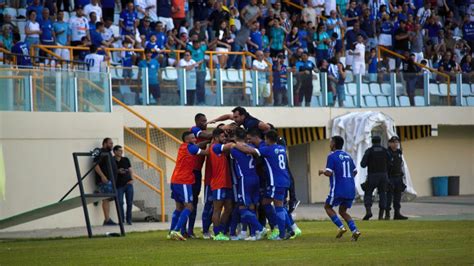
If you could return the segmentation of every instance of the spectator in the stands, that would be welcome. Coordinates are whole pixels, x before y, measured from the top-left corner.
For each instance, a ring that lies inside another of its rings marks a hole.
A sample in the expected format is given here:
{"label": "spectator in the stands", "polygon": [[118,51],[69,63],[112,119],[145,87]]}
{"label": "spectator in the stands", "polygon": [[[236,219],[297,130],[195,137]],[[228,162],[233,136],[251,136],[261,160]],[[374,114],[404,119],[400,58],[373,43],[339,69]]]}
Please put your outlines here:
{"label": "spectator in the stands", "polygon": [[189,34],[190,36],[197,35],[197,40],[200,42],[208,42],[208,39],[207,32],[203,30],[203,28],[200,21],[195,20],[194,23],[193,28],[190,29]]}
{"label": "spectator in the stands", "polygon": [[[313,94],[312,71],[316,69],[315,64],[311,61],[308,60],[308,53],[304,51],[301,57],[301,60],[296,63],[296,70],[298,74],[298,83],[300,83],[298,97],[299,98],[298,103],[301,104],[305,101],[305,107],[309,107],[311,103],[312,94]],[[324,61],[323,59],[317,63]]]}
{"label": "spectator in the stands", "polygon": [[158,104],[161,96],[158,75],[159,68],[160,66],[157,60],[151,56],[153,53],[151,49],[145,49],[145,53],[146,59],[141,60],[138,65],[139,69],[139,79],[141,79],[141,73],[143,72],[142,69],[147,68],[148,70],[148,76],[149,90],[152,96],[155,103]]}
{"label": "spectator in the stands", "polygon": [[129,35],[134,38],[137,31],[138,23],[139,25],[138,15],[136,11],[135,10],[133,2],[129,2],[128,4],[127,2],[127,8],[122,11],[120,15],[120,19],[119,23],[121,30],[121,35],[124,36]]}
{"label": "spectator in the stands", "polygon": [[371,48],[370,53],[368,60],[368,64],[369,81],[372,82],[377,82],[378,64],[378,60],[375,48]]}
{"label": "spectator in the stands", "polygon": [[222,68],[226,68],[228,56],[227,52],[231,51],[231,44],[235,41],[231,37],[229,30],[227,26],[227,22],[226,20],[222,20],[218,29],[215,36],[217,40],[217,45],[216,52],[221,52],[217,54],[217,55],[219,59],[219,63]]}
{"label": "spectator in the stands", "polygon": [[196,95],[197,105],[205,105],[205,83],[206,73],[205,52],[207,51],[208,47],[205,42],[201,42],[197,39],[193,41],[192,45],[187,44],[187,49],[191,54],[193,60],[198,63],[198,67],[196,69]]}
{"label": "spectator in the stands", "polygon": [[[123,70],[122,73],[123,73],[124,83],[129,85],[131,84],[131,80],[133,76],[133,71],[132,67],[136,58],[136,55],[134,51],[128,50],[123,50],[125,51],[121,51],[121,58]],[[125,39],[124,39],[122,44],[124,49],[132,49],[134,48],[135,40],[129,36],[125,36]]]}
{"label": "spectator in the stands", "polygon": [[298,33],[298,27],[296,26],[294,26],[289,34],[287,35],[286,40],[286,46],[292,53],[296,52],[297,49],[301,47],[300,45]]}
{"label": "spectator in the stands", "polygon": [[408,97],[409,97],[410,105],[413,106],[415,105],[415,99],[414,101],[416,87],[419,77],[420,69],[415,63],[416,56],[412,53],[413,54],[408,55],[408,52],[404,52],[403,56],[407,56],[403,63],[404,80],[406,81],[406,89]]}
{"label": "spectator in the stands", "polygon": [[352,29],[355,23],[359,21],[359,14],[357,9],[357,1],[353,0],[351,0],[349,4],[349,9],[347,9],[345,14],[344,21],[345,21],[347,25],[347,29],[350,30]]}
{"label": "spectator in the stands", "polygon": [[[9,51],[11,51],[11,50],[13,46],[12,27],[9,25],[3,25],[1,28],[0,43],[0,47],[1,47]],[[6,56],[5,53],[4,56]]]}
{"label": "spectator in the stands", "polygon": [[[101,0],[101,4],[103,13],[104,20],[104,22],[106,18],[108,18],[112,19],[112,21],[114,20],[115,4],[115,0]],[[66,1],[68,0],[64,0],[62,1]]]}
{"label": "spectator in the stands", "polygon": [[345,27],[343,21],[340,19],[336,10],[332,10],[330,14],[331,14],[329,18],[326,21],[327,32],[331,37],[332,33],[337,33],[338,35],[338,39],[341,40],[342,34],[341,36],[342,30],[345,30]]}
{"label": "spectator in the stands", "polygon": [[[71,17],[69,21],[69,29],[71,33],[70,38],[71,47],[72,46],[78,46],[82,44],[82,39],[84,36],[88,40],[90,40],[89,27],[89,25],[86,17],[84,16],[83,7],[79,5],[80,6],[76,6],[76,16]],[[75,54],[77,53],[75,49]]]}
{"label": "spectator in the stands", "polygon": [[194,61],[191,56],[191,52],[189,51],[185,51],[184,56],[178,63],[178,67],[183,68],[187,71],[185,76],[186,82],[186,105],[194,105],[196,96],[196,67],[198,67],[204,61],[198,62]]}
{"label": "spectator in the stands", "polygon": [[265,62],[264,58],[264,54],[262,51],[258,50],[255,54],[257,58],[253,61],[252,65],[252,69],[257,71],[258,78],[257,79],[258,81],[257,85],[258,93],[257,97],[261,98],[260,104],[265,104],[269,103],[270,99],[269,98],[271,94],[269,85],[268,87],[267,84],[267,72],[269,71],[269,67],[267,63]]}
{"label": "spectator in the stands", "polygon": [[437,20],[437,16],[433,15],[428,20],[426,24],[425,22],[424,29],[426,30],[427,34],[428,37],[435,46],[439,44],[439,33],[441,29],[441,25]]}
{"label": "spectator in the stands", "polygon": [[[410,48],[410,35],[406,30],[406,23],[404,20],[400,20],[399,28],[395,31],[394,38],[395,42],[394,44],[394,48],[395,52],[401,55],[403,55],[409,52]],[[399,57],[397,57],[396,60],[396,66],[395,64],[396,71],[398,71],[400,66],[401,61]]]}
{"label": "spectator in the stands", "polygon": [[273,92],[274,106],[284,106],[288,105],[287,88],[287,75],[288,71],[287,66],[284,62],[285,60],[285,54],[279,54],[276,61],[274,62],[272,71],[273,73]]}
{"label": "spectator in the stands", "polygon": [[329,45],[328,46],[328,58],[338,57],[338,59],[341,55],[342,47],[342,42],[338,37],[337,33],[333,32],[331,36]]}
{"label": "spectator in the stands", "polygon": [[[33,45],[38,45],[40,42],[40,35],[42,32],[39,24],[36,19],[37,19],[37,12],[34,10],[30,10],[28,14],[28,19],[25,25],[25,41],[28,45],[30,47]],[[34,49],[36,57],[37,56],[39,56],[38,51],[39,53],[39,47]]]}
{"label": "spectator in the stands", "polygon": [[96,30],[96,23],[98,22],[97,20],[97,16],[95,12],[91,12],[87,15],[89,15],[89,32],[90,34]]}
{"label": "spectator in the stands", "polygon": [[273,26],[271,27],[270,34],[270,53],[272,57],[276,57],[279,53],[284,53],[284,46],[285,32],[283,28],[282,28],[280,24],[280,20],[276,17],[273,21]]}
{"label": "spectator in the stands", "polygon": [[[53,28],[53,23],[50,17],[49,10],[48,8],[44,8],[43,11],[43,18],[40,22],[40,27],[41,31],[40,38],[40,43],[43,45],[55,45],[55,36]],[[40,51],[40,55],[48,57],[49,58],[45,60],[45,65],[49,65],[50,60],[51,56],[47,54],[42,51]]]}
{"label": "spectator in the stands", "polygon": [[[100,5],[99,4],[99,0],[91,0],[91,3],[88,4],[84,6],[84,14],[85,12],[86,16],[89,16],[90,13],[93,12],[97,15],[96,16],[97,21],[103,21],[102,16],[102,9]],[[89,19],[90,21],[90,16]]]}
{"label": "spectator in the stands", "polygon": [[[109,60],[108,56],[101,54],[97,54],[97,49],[98,47],[92,44],[89,48],[90,48],[90,53],[85,56],[84,61],[87,64],[89,72],[93,73],[97,73],[102,72],[105,61]],[[93,75],[91,80],[97,81],[100,79],[98,75]]]}
{"label": "spectator in the stands", "polygon": [[[53,23],[53,28],[56,39],[56,45],[59,46],[66,46],[69,44],[68,41],[70,34],[69,29],[69,25],[68,23],[63,21],[64,19],[64,11],[60,10],[57,15],[57,21]],[[69,49],[67,49],[55,48],[55,53],[64,59],[68,60],[72,59],[70,57]]]}
{"label": "spectator in the stands", "polygon": [[[123,156],[123,149],[119,144],[113,147],[114,158],[117,165],[118,170],[116,186],[117,190],[118,204],[121,209],[122,221],[126,222],[128,225],[132,225],[132,212],[134,192],[133,183],[133,172],[131,164],[128,158]],[[124,200],[124,195],[126,200],[126,212],[123,210]]]}
{"label": "spectator in the stands", "polygon": [[171,2],[171,0],[156,0],[157,3],[158,21],[161,21],[165,27],[166,31],[169,31],[174,29],[174,25],[172,17],[172,13],[173,9]]}
{"label": "spectator in the stands", "polygon": [[1,25],[10,25],[12,29],[13,39],[18,38],[20,38],[21,40],[20,31],[18,27],[15,23],[12,22],[12,18],[10,14],[4,14],[3,20],[3,24]]}
{"label": "spectator in the stands", "polygon": [[351,69],[353,64],[353,57],[350,51],[352,51],[355,47],[355,45],[357,41],[358,35],[361,35],[365,41],[367,39],[367,35],[360,28],[360,24],[358,21],[353,24],[353,29],[348,31],[346,34],[345,38],[346,44],[346,69]]}
{"label": "spectator in the stands", "polygon": [[328,57],[328,51],[329,47],[327,46],[331,43],[330,37],[327,33],[326,30],[326,26],[322,23],[318,25],[317,31],[314,36],[314,43],[316,47],[316,61],[318,62],[322,60],[323,59],[327,59]]}
{"label": "spectator in the stands", "polygon": [[362,35],[360,33],[357,37],[357,42],[355,45],[354,50],[349,52],[353,57],[353,74],[356,75],[360,74],[361,75],[365,75],[366,73],[365,51],[364,39]]}
{"label": "spectator in the stands", "polygon": [[307,22],[310,21],[313,23],[311,24],[315,24],[319,22],[319,18],[322,12],[321,11],[321,5],[324,6],[324,1],[318,0],[315,1],[315,2],[318,8],[318,13],[316,9],[313,5],[313,1],[308,1],[306,6],[303,9],[301,13],[302,17],[303,20]]}
{"label": "spectator in the stands", "polygon": [[383,46],[388,49],[391,49],[393,44],[392,43],[392,36],[394,32],[394,27],[392,23],[389,18],[389,14],[384,14],[382,17],[382,23],[381,23],[379,31],[380,31],[379,38],[379,45]]}
{"label": "spectator in the stands", "polygon": [[463,39],[467,41],[468,45],[471,49],[471,53],[473,48],[474,50],[474,21],[470,19],[470,16],[468,15],[467,14],[464,18],[464,22],[462,27]]}
{"label": "spectator in the stands", "polygon": [[27,16],[29,20],[30,18],[29,14],[31,14],[31,11],[35,11],[36,13],[36,19],[37,21],[41,21],[42,19],[42,11],[44,7],[43,6],[40,1],[41,0],[33,0],[33,2],[27,8]]}
{"label": "spectator in the stands", "polygon": [[[56,3],[56,5],[58,12],[62,10],[68,12],[70,11],[70,0],[57,0]],[[62,9],[61,7],[62,4]]]}
{"label": "spectator in the stands", "polygon": [[189,1],[187,0],[171,0],[172,4],[171,12],[171,16],[173,20],[174,25],[177,26],[182,24],[182,23],[186,18],[185,1]]}
{"label": "spectator in the stands", "polygon": [[222,0],[217,0],[215,3],[215,7],[211,14],[209,15],[208,20],[212,27],[211,28],[213,32],[210,36],[212,40],[214,37],[218,36],[216,35],[220,28],[222,24],[222,21],[225,21],[227,26],[228,24],[230,19],[230,15],[229,11],[224,9],[223,6]]}
{"label": "spectator in the stands", "polygon": [[26,42],[22,42],[18,36],[17,36],[15,37],[14,38],[14,45],[12,48],[12,53],[15,54],[17,64],[19,67],[26,68],[32,67],[32,62],[29,53],[29,48],[30,48]]}
{"label": "spectator in the stands", "polygon": [[140,38],[141,38],[143,44],[145,44],[150,38],[154,31],[154,30],[151,26],[151,18],[147,17],[145,17],[142,24],[139,27]]}
{"label": "spectator in the stands", "polygon": [[367,41],[367,48],[369,49],[376,48],[376,47],[378,43],[376,36],[376,20],[370,15],[370,11],[369,8],[365,8],[362,12],[362,16],[360,18],[360,27],[363,32],[365,32],[368,38]]}
{"label": "spectator in the stands", "polygon": [[416,22],[414,32],[410,33],[411,38],[410,39],[411,49],[411,53],[415,54],[415,62],[419,62],[424,58],[423,54],[424,44],[424,37],[422,31],[421,24],[417,23]]}
{"label": "spectator in the stands", "polygon": [[152,34],[156,36],[156,44],[159,49],[164,49],[165,43],[166,45],[167,36],[165,32],[165,28],[162,22],[160,21],[159,21],[156,23],[155,30]]}
{"label": "spectator in the stands", "polygon": [[[111,41],[104,40],[102,36],[102,35],[105,31],[105,28],[104,23],[100,22],[97,22],[96,25],[96,30],[91,32],[90,37],[91,35],[91,43],[97,47],[100,48],[108,47],[112,47],[112,45]],[[127,34],[126,38],[128,36]]]}

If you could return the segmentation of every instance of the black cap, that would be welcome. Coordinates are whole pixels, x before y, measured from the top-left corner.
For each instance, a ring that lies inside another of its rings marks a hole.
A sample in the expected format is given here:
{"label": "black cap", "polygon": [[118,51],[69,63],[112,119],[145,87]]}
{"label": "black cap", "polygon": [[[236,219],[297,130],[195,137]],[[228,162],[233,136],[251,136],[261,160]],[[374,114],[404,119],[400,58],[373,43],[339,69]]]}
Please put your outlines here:
{"label": "black cap", "polygon": [[399,137],[395,135],[396,136],[392,136],[389,140],[389,142],[391,142],[400,141]]}

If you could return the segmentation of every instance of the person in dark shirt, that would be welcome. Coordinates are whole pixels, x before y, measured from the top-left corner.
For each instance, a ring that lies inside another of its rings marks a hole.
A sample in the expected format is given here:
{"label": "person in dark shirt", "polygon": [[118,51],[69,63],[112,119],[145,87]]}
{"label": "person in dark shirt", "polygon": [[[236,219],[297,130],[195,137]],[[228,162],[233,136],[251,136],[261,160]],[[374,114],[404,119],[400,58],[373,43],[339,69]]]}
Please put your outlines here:
{"label": "person in dark shirt", "polygon": [[403,61],[403,66],[404,78],[407,84],[406,83],[406,88],[410,103],[411,107],[415,105],[415,101],[414,101],[416,86],[417,83],[419,78],[418,74],[420,71],[420,69],[415,63],[416,56],[413,53],[408,56],[408,52],[405,52],[405,56],[407,59]]}
{"label": "person in dark shirt", "polygon": [[[111,138],[104,138],[102,142],[102,147],[98,156],[94,158],[94,162],[97,164],[94,169],[96,173],[96,183],[98,186],[99,192],[105,194],[114,193],[113,185],[111,180],[113,177],[115,181],[117,177],[117,165],[114,160],[110,160],[112,171],[112,176],[109,176],[108,165],[108,161],[111,157],[111,156],[107,156],[107,152],[110,155],[113,147],[113,142]],[[103,225],[117,225],[110,217],[110,202],[114,199],[104,199],[102,202],[102,207],[104,215],[104,221]]]}
{"label": "person in dark shirt", "polygon": [[[217,1],[216,4],[216,9],[209,15],[208,20],[212,26],[212,30],[216,32],[218,32],[222,21],[226,21],[228,26],[229,25],[230,15],[230,13],[222,8],[223,4],[221,1]],[[210,36],[214,36],[214,33],[213,35]]]}
{"label": "person in dark shirt", "polygon": [[391,155],[391,161],[389,165],[388,171],[389,181],[389,188],[387,192],[387,204],[385,216],[386,221],[390,219],[390,212],[393,198],[394,216],[394,220],[404,220],[409,219],[400,213],[401,205],[401,197],[402,193],[407,187],[404,183],[404,173],[403,169],[404,163],[401,149],[399,147],[399,138],[396,136],[392,136],[389,141],[389,146],[388,150]]}
{"label": "person in dark shirt", "polygon": [[[122,220],[127,222],[128,226],[132,224],[132,215],[133,197],[134,193],[132,176],[133,174],[131,165],[130,161],[127,157],[123,157],[123,149],[119,144],[113,147],[114,158],[117,165],[118,170],[117,183],[116,181],[118,201],[119,205],[122,210],[121,214],[122,216]],[[124,194],[125,196],[127,206],[126,211],[126,217],[123,208],[123,204]]]}
{"label": "person in dark shirt", "polygon": [[[409,42],[410,36],[406,30],[406,23],[403,19],[402,21],[401,19],[399,28],[395,31],[395,35],[394,40],[395,38],[394,46],[395,52],[399,54],[403,55],[410,50],[410,44]],[[400,65],[401,61],[402,60],[397,57],[396,62],[396,69],[398,72]]]}
{"label": "person in dark shirt", "polygon": [[381,138],[378,136],[372,136],[372,147],[366,150],[360,164],[362,168],[368,167],[367,181],[361,186],[364,191],[364,203],[366,210],[366,214],[363,218],[363,220],[369,220],[372,216],[371,205],[372,207],[372,195],[376,187],[379,194],[379,220],[383,219],[384,210],[387,206],[386,201],[386,192],[388,181],[388,168],[390,161],[390,155],[387,149],[381,146]]}

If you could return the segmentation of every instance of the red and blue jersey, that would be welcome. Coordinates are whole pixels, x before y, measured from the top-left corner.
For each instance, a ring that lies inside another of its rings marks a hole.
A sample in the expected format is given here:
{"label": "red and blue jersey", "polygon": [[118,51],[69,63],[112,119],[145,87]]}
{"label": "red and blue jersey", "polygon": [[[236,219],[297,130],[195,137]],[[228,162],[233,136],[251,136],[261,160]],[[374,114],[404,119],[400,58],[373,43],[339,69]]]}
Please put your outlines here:
{"label": "red and blue jersey", "polygon": [[355,196],[355,188],[354,175],[356,168],[353,160],[350,155],[345,152],[341,150],[337,150],[329,154],[327,158],[326,170],[332,173],[330,180],[330,189],[329,196],[333,198],[338,198],[353,199]]}
{"label": "red and blue jersey", "polygon": [[215,190],[223,188],[232,188],[232,183],[229,166],[228,158],[223,152],[224,145],[219,143],[211,145],[209,156],[212,172],[211,183],[211,190]]}
{"label": "red and blue jersey", "polygon": [[287,161],[286,149],[283,145],[274,144],[272,145],[260,145],[257,150],[260,156],[263,157],[267,173],[267,185],[271,186],[289,188],[290,186],[290,179],[288,170]]}
{"label": "red and blue jersey", "polygon": [[179,147],[178,154],[176,164],[171,180],[172,184],[195,184],[195,177],[193,173],[195,160],[196,155],[199,155],[202,151],[197,145],[190,143],[184,143]]}

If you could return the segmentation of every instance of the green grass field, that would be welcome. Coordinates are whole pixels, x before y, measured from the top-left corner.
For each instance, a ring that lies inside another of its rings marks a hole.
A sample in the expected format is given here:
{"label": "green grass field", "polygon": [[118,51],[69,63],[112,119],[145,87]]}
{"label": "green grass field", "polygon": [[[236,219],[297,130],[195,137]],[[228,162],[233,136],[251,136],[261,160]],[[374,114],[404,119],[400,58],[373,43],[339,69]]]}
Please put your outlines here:
{"label": "green grass field", "polygon": [[335,239],[336,227],[328,221],[302,221],[298,223],[303,232],[303,236],[297,240],[244,242],[245,241],[221,242],[199,239],[178,242],[164,239],[167,232],[163,231],[140,233],[130,233],[124,238],[96,238],[91,240],[86,238],[6,241],[0,242],[0,265],[62,264],[115,265],[211,264],[275,264],[282,265],[299,264],[422,264],[450,264],[454,265],[474,263],[474,221],[367,221],[357,221],[362,234],[358,242],[351,242],[349,232],[341,239]]}

